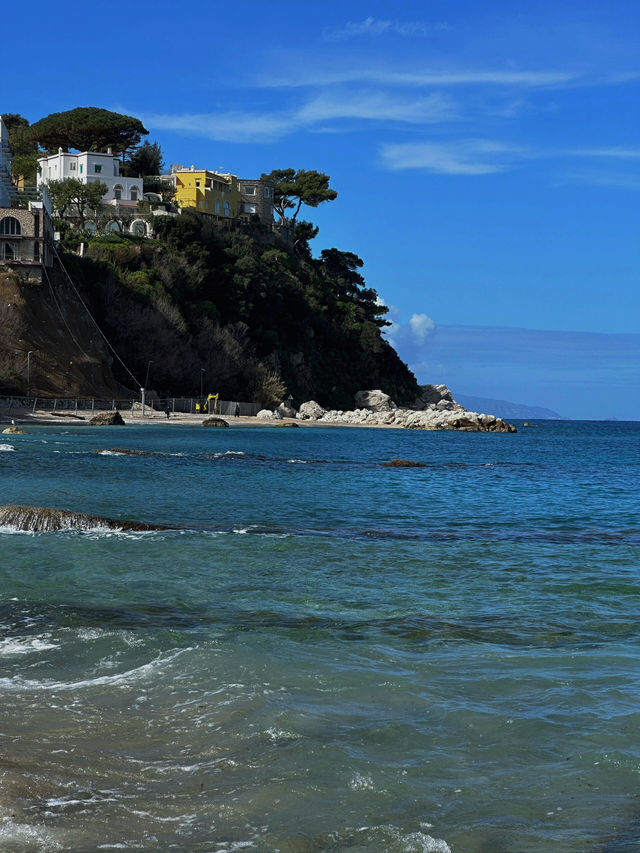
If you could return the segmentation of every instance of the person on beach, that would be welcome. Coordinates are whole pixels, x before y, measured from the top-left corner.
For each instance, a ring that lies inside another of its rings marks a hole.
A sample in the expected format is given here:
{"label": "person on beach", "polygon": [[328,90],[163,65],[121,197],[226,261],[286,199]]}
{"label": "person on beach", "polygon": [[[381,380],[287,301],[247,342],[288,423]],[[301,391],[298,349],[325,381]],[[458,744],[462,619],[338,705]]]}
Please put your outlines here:
{"label": "person on beach", "polygon": [[168,420],[170,417],[170,409],[168,405],[167,406],[165,409],[165,413]]}
{"label": "person on beach", "polygon": [[236,403],[234,411],[234,416],[237,418],[239,418],[240,414],[240,408],[239,403]]}

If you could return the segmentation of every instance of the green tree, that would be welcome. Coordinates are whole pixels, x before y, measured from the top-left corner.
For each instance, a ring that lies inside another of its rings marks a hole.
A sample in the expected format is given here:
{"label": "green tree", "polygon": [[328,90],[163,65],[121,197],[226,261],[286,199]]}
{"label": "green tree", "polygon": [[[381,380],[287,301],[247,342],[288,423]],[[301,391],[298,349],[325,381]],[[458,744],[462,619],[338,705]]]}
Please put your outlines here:
{"label": "green tree", "polygon": [[129,157],[124,163],[121,172],[124,176],[140,177],[160,175],[164,167],[164,163],[162,153],[160,146],[157,142],[151,143],[145,141],[142,145],[135,149]]}
{"label": "green tree", "polygon": [[87,210],[96,210],[101,206],[102,198],[109,188],[102,182],[84,183],[78,179],[72,178],[66,178],[61,180],[51,181],[48,186],[53,208],[59,217],[63,219],[78,218],[81,230],[85,227]]}
{"label": "green tree", "polygon": [[2,117],[9,135],[9,144],[13,155],[12,168],[12,178],[15,185],[19,185],[23,181],[27,184],[35,184],[38,165],[37,160],[38,152],[36,143],[29,138],[29,121],[19,114],[4,114]]}
{"label": "green tree", "polygon": [[321,250],[321,261],[325,274],[330,280],[339,300],[349,302],[361,311],[363,317],[381,327],[391,325],[381,317],[389,311],[388,307],[379,302],[375,289],[365,287],[365,280],[357,270],[363,266],[363,261],[354,253],[341,251],[335,248]]}
{"label": "green tree", "polygon": [[31,125],[28,132],[28,137],[50,153],[55,151],[60,147],[66,150],[74,149],[80,151],[105,151],[109,146],[117,154],[124,154],[139,145],[142,137],[148,133],[141,121],[137,118],[94,107],[79,107],[68,111],[50,114]]}
{"label": "green tree", "polygon": [[281,169],[272,171],[268,174],[262,174],[262,180],[269,180],[274,182],[274,208],[283,222],[286,218],[287,211],[295,209],[291,220],[295,223],[302,204],[315,208],[324,202],[334,200],[337,196],[337,192],[329,187],[329,176],[323,173],[312,170]]}

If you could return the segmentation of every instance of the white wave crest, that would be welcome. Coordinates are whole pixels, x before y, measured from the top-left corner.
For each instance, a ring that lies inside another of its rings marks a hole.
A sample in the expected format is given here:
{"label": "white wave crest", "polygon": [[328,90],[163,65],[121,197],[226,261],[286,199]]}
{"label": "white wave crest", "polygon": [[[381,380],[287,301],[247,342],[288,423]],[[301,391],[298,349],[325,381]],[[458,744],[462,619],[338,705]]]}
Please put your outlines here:
{"label": "white wave crest", "polygon": [[4,444],[0,444],[0,451],[8,452],[12,452],[15,451],[15,447],[11,444],[3,443]]}
{"label": "white wave crest", "polygon": [[165,665],[171,662],[191,648],[185,648],[164,656],[160,655],[152,661],[131,670],[113,675],[96,677],[73,682],[39,681],[24,679],[18,676],[7,678],[0,678],[0,687],[15,690],[33,690],[60,691],[75,690],[100,686],[126,687],[155,673]]}
{"label": "white wave crest", "polygon": [[25,654],[51,649],[58,648],[58,645],[40,637],[36,637],[30,638],[23,637],[19,638],[6,638],[0,641],[0,656],[9,656]]}

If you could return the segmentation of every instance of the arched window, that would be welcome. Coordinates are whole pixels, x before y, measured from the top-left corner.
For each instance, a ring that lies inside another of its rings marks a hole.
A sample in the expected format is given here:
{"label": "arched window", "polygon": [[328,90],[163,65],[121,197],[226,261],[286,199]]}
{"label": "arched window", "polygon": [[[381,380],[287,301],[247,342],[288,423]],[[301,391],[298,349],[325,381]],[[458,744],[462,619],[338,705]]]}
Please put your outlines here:
{"label": "arched window", "polygon": [[0,235],[8,235],[12,236],[21,235],[21,229],[20,222],[15,218],[11,216],[7,216],[0,220]]}
{"label": "arched window", "polygon": [[229,202],[225,201],[224,204],[224,216],[230,216],[230,206]]}
{"label": "arched window", "polygon": [[114,198],[117,200],[121,200],[122,196],[122,186],[118,184],[114,186]]}
{"label": "arched window", "polygon": [[130,192],[130,197],[132,201],[137,201],[138,199],[139,188],[136,186],[132,186]]}
{"label": "arched window", "polygon": [[146,224],[144,220],[136,219],[131,224],[130,228],[130,232],[136,236],[145,237],[146,235]]}

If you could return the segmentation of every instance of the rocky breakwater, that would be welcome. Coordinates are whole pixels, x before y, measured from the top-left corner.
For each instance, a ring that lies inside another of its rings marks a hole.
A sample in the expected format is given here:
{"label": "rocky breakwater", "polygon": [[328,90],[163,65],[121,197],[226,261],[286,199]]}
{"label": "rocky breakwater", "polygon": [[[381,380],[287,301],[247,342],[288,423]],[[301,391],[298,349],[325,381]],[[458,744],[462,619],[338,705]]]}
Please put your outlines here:
{"label": "rocky breakwater", "polygon": [[444,385],[421,385],[421,393],[412,406],[406,408],[400,407],[386,394],[380,390],[360,391],[355,396],[356,409],[347,411],[323,409],[315,400],[303,403],[295,416],[301,420],[310,420],[322,423],[330,423],[375,426],[382,425],[411,429],[477,431],[515,433],[516,427],[493,415],[467,411],[453,399],[451,391]]}

